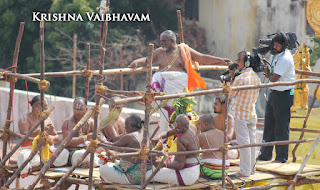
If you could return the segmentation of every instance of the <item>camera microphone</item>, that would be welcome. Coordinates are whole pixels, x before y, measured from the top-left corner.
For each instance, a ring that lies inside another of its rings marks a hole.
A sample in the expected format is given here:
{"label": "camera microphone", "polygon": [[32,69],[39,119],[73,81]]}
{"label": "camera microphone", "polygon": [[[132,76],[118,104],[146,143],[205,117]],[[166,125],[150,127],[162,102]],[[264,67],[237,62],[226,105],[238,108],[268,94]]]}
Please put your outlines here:
{"label": "camera microphone", "polygon": [[[237,67],[238,69],[238,64],[234,63],[233,63],[229,65],[229,69],[232,70],[236,69]],[[223,73],[222,74],[222,75],[226,75],[229,74],[229,70],[228,70]]]}

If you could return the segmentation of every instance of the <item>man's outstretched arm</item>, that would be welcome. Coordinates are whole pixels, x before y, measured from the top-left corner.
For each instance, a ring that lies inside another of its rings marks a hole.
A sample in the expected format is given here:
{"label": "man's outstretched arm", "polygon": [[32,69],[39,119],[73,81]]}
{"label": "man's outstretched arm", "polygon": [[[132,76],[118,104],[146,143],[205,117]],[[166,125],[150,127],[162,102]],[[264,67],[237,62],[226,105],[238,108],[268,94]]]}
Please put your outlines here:
{"label": "man's outstretched arm", "polygon": [[210,64],[217,65],[228,65],[233,62],[230,59],[217,57],[211,55],[203,54],[191,48],[190,47],[190,51],[192,59],[193,60],[199,62],[199,64],[204,65],[212,65]]}

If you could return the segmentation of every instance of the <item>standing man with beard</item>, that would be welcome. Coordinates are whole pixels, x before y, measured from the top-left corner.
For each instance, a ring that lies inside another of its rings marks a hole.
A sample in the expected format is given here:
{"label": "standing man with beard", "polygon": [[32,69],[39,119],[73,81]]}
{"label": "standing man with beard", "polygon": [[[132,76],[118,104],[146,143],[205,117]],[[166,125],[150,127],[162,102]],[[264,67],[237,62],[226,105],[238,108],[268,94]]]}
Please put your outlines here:
{"label": "standing man with beard", "polygon": [[[290,109],[293,104],[294,96],[293,86],[275,86],[270,88],[271,92],[270,92],[266,106],[263,139],[264,142],[277,141],[282,141],[289,140],[290,124],[290,118],[291,116]],[[274,54],[271,58],[271,70],[266,68],[265,73],[266,77],[269,78],[270,82],[290,82],[296,79],[294,63],[292,54],[290,52],[287,48],[288,44],[288,39],[284,33],[278,33],[272,41],[273,45],[273,50]],[[276,155],[275,161],[278,162],[285,163],[288,159],[288,145],[275,145]],[[272,159],[273,146],[269,146],[267,147],[261,147],[261,154],[258,159],[267,161]]]}
{"label": "standing man with beard", "polygon": [[[213,124],[215,127],[216,128],[222,131],[224,131],[225,125],[225,108],[224,103],[225,105],[225,100],[221,98],[217,97],[215,100],[213,107],[214,113],[216,113],[217,114],[213,116]],[[228,114],[228,129],[227,134],[228,142],[232,140],[235,140],[234,122],[234,119],[232,115],[230,114]]]}
{"label": "standing man with beard", "polygon": [[[160,43],[161,47],[154,50],[153,55],[153,65],[159,65],[159,71],[153,75],[152,84],[153,89],[158,92],[163,92],[168,95],[171,94],[182,93],[184,88],[187,87],[190,92],[197,88],[201,88],[206,89],[204,81],[197,73],[192,67],[192,65],[199,66],[195,64],[195,61],[203,65],[227,65],[232,62],[231,60],[214,56],[203,54],[191,48],[187,45],[183,43],[178,45],[176,42],[176,35],[172,30],[167,30],[162,32],[160,36]],[[172,106],[174,100],[170,100],[166,106],[161,109],[160,116],[160,132],[164,132],[168,130],[169,123],[169,119],[174,109]],[[133,61],[128,67],[131,68],[135,68],[139,66],[146,66],[146,57],[144,57]]]}

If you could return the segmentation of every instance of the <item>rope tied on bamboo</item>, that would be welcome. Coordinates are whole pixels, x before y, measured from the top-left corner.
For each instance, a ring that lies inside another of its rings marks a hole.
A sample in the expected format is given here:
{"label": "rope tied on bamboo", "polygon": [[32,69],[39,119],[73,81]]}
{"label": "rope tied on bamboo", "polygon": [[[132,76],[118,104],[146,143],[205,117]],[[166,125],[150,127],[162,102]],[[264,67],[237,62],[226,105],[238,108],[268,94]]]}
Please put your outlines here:
{"label": "rope tied on bamboo", "polygon": [[52,187],[51,184],[48,179],[45,178],[40,180],[40,184],[44,185],[43,186],[43,189],[50,189]]}
{"label": "rope tied on bamboo", "polygon": [[5,120],[5,123],[11,124],[13,121],[11,120]]}
{"label": "rope tied on bamboo", "polygon": [[5,167],[4,169],[4,165],[1,169],[0,167],[0,177],[1,179],[8,178],[9,177],[9,173],[7,169]]}
{"label": "rope tied on bamboo", "polygon": [[224,81],[223,83],[222,83],[220,88],[223,88],[223,93],[230,94],[232,92],[232,88],[230,84],[230,82],[225,83]]}
{"label": "rope tied on bamboo", "polygon": [[86,150],[91,153],[95,153],[96,149],[99,147],[100,141],[98,140],[91,140],[89,145],[87,146]]}
{"label": "rope tied on bamboo", "polygon": [[49,117],[50,113],[48,110],[44,110],[44,111],[40,113],[40,117],[41,117],[45,120]]}
{"label": "rope tied on bamboo", "polygon": [[92,115],[94,116],[92,117],[97,117],[99,114],[100,113],[100,109],[99,105],[94,105],[89,109],[93,111]]}
{"label": "rope tied on bamboo", "polygon": [[150,154],[150,149],[144,148],[143,148],[138,151],[139,155],[138,158],[141,160],[147,160],[149,158]]}
{"label": "rope tied on bamboo", "polygon": [[4,80],[7,82],[11,82],[11,78],[12,80],[12,82],[16,83],[18,79],[16,77],[10,76],[8,74],[13,72],[10,71],[5,71],[1,73],[1,76],[4,76]]}
{"label": "rope tied on bamboo", "polygon": [[40,80],[38,83],[39,89],[42,90],[47,90],[49,88],[50,84],[50,82],[46,80]]}
{"label": "rope tied on bamboo", "polygon": [[45,146],[48,144],[52,144],[53,143],[52,140],[49,135],[45,130],[44,132],[40,132],[39,135],[39,137],[38,142],[42,140],[43,140],[44,144],[42,145]]}
{"label": "rope tied on bamboo", "polygon": [[155,102],[155,98],[154,91],[148,91],[144,93],[143,98],[143,102],[147,103],[145,104],[151,104],[154,100]]}
{"label": "rope tied on bamboo", "polygon": [[11,139],[10,138],[12,135],[12,131],[10,129],[6,129],[4,125],[3,129],[4,127],[3,131],[4,130],[2,134],[1,133],[0,138],[3,142],[6,142]]}
{"label": "rope tied on bamboo", "polygon": [[92,79],[93,75],[93,71],[91,70],[86,69],[82,71],[82,75],[86,77],[88,77],[89,81]]}
{"label": "rope tied on bamboo", "polygon": [[221,151],[219,152],[227,152],[229,150],[228,145],[231,143],[225,143],[225,144],[220,146],[219,150]]}
{"label": "rope tied on bamboo", "polygon": [[98,84],[97,86],[96,84],[95,91],[100,94],[105,94],[106,93],[106,89],[108,89],[108,87],[101,84]]}
{"label": "rope tied on bamboo", "polygon": [[106,13],[110,12],[109,11],[109,6],[106,7],[100,6],[96,8],[97,10],[101,9]]}

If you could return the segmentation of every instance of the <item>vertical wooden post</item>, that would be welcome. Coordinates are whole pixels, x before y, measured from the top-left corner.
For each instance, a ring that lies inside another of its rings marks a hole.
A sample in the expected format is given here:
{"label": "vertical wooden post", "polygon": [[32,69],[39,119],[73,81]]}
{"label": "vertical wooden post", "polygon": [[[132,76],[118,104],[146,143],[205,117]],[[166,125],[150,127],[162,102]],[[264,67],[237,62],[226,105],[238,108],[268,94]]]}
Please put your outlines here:
{"label": "vertical wooden post", "polygon": [[[119,58],[120,68],[123,68],[123,55],[122,48],[122,44],[120,44],[119,51]],[[120,76],[120,90],[123,90],[123,73],[121,73]]]}
{"label": "vertical wooden post", "polygon": [[[304,120],[303,129],[304,129],[308,126],[306,125],[311,112],[316,99],[317,92],[319,88],[319,84],[318,84],[315,90],[313,100],[310,106],[307,114],[305,119]],[[292,152],[293,158],[293,162],[296,162],[296,158],[295,153],[300,143],[297,143],[293,149]],[[304,135],[304,131],[302,131],[300,136],[299,139],[300,140],[302,139]]]}
{"label": "vertical wooden post", "polygon": [[[20,49],[20,44],[21,42],[24,29],[24,22],[21,22],[20,25],[19,31],[16,42],[15,47],[14,55],[13,60],[13,66],[14,66],[12,70],[13,73],[16,73],[17,69],[16,67],[18,62],[18,57]],[[10,88],[10,92],[8,105],[7,114],[5,125],[6,130],[7,129],[10,129],[12,108],[13,99],[13,95],[15,86],[15,82],[13,79],[12,83],[12,87]],[[3,152],[2,157],[3,159],[6,155],[7,151],[7,141],[4,141],[3,144]]]}
{"label": "vertical wooden post", "polygon": [[[150,43],[148,49],[148,56],[146,60],[147,70],[147,80],[148,84],[146,88],[147,88],[144,100],[145,104],[145,121],[143,129],[143,138],[141,148],[143,149],[147,149],[148,131],[150,120],[151,103],[153,102],[153,98],[151,82],[152,80],[152,62],[153,56],[154,46],[155,45]],[[145,187],[144,185],[146,180],[145,177],[147,168],[146,161],[147,160],[142,160],[141,169],[141,189],[144,189]]]}
{"label": "vertical wooden post", "polygon": [[[77,34],[74,34],[73,39],[73,71],[76,71],[76,61],[77,45]],[[72,98],[75,99],[76,95],[76,75],[73,75],[72,91]]]}
{"label": "vertical wooden post", "polygon": [[[229,94],[225,94],[225,121],[224,128],[225,126],[224,133],[224,144],[228,143],[227,142],[227,138],[228,124],[228,114]],[[225,189],[226,183],[226,177],[225,173],[226,169],[226,163],[227,153],[225,152],[223,152],[222,165],[222,188]]]}
{"label": "vertical wooden post", "polygon": [[[99,70],[100,78],[98,81],[97,85],[102,85],[102,82],[104,78],[103,72],[104,68],[104,66],[105,48],[107,37],[108,26],[108,22],[104,20],[103,25],[103,33],[101,45],[100,50],[100,59]],[[93,180],[92,182],[93,175],[94,157],[94,153],[90,153],[90,159],[89,178],[88,189],[92,190],[90,189],[92,189]],[[95,116],[94,119],[94,129],[93,133],[92,140],[96,140],[97,136],[98,117],[99,116]],[[100,96],[96,94],[95,96],[96,104],[97,105],[99,104]],[[106,5],[106,6],[108,10],[106,13],[106,15],[109,11],[109,4],[110,4],[109,0],[107,0]]]}
{"label": "vertical wooden post", "polygon": [[181,18],[181,11],[179,10],[177,10],[177,18],[178,22],[179,32],[180,43],[184,43],[183,28]]}
{"label": "vertical wooden post", "polygon": [[[320,139],[320,133],[317,138],[314,142],[311,148],[304,159],[304,160],[295,176],[293,180],[295,182],[297,182],[298,176],[301,172],[302,173],[303,170],[310,156],[314,150],[317,144],[319,143]],[[291,190],[293,187],[292,183],[288,188],[287,190]]]}
{"label": "vertical wooden post", "polygon": [[[88,102],[89,90],[90,77],[88,76],[87,75],[86,82],[85,97],[86,102]],[[87,65],[86,69],[89,70],[90,70],[90,43],[87,43]]]}
{"label": "vertical wooden post", "polygon": [[[41,21],[40,24],[40,81],[42,81],[44,80],[45,64],[44,44],[44,21]],[[44,90],[40,88],[40,99],[41,111],[45,110],[44,109]],[[43,154],[42,153],[43,149],[40,149],[41,167],[43,166],[44,162]],[[44,132],[44,121],[42,121],[41,124],[41,132]]]}

